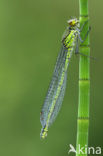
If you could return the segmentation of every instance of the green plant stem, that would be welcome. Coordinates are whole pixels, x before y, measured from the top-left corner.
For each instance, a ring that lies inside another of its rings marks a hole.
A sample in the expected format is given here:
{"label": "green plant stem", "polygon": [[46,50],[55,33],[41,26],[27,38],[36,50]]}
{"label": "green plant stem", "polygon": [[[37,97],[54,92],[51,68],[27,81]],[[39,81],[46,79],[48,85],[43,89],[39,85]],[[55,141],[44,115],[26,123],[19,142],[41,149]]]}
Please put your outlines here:
{"label": "green plant stem", "polygon": [[[77,138],[76,149],[77,153],[76,156],[87,156],[87,152],[85,150],[88,146],[88,137],[89,119],[89,110],[90,92],[90,71],[89,67],[90,63],[90,58],[88,56],[90,56],[90,48],[89,33],[86,39],[83,43],[80,43],[80,46],[79,51],[85,55],[87,55],[87,56],[85,56],[81,55],[80,54],[79,69],[79,100],[78,111],[77,128]],[[88,0],[79,0],[80,14],[80,26],[82,26],[84,22],[85,23],[82,31],[80,35],[81,35],[82,41],[85,37],[85,36],[89,29],[89,22],[85,22],[89,20],[88,13]],[[83,152],[81,152],[80,153],[79,148],[84,147]]]}

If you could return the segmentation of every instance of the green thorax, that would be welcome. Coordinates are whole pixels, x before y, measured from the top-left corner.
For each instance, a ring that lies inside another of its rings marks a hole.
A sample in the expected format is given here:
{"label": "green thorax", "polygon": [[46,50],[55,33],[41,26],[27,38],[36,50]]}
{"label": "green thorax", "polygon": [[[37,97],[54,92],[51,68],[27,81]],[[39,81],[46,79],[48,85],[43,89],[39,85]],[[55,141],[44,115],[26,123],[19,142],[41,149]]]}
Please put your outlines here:
{"label": "green thorax", "polygon": [[74,47],[76,41],[79,33],[79,29],[75,26],[76,27],[67,27],[66,31],[64,33],[62,38],[62,42],[65,47],[69,49],[70,47]]}

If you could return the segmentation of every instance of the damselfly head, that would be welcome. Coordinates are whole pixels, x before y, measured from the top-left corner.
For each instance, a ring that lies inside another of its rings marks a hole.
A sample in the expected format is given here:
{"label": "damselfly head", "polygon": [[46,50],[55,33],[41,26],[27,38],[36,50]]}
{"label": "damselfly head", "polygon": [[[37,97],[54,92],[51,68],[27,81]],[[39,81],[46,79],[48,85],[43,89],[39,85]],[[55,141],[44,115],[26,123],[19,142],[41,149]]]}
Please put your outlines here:
{"label": "damselfly head", "polygon": [[73,18],[75,19],[71,19],[66,22],[72,27],[77,26],[75,25],[79,26],[79,20],[76,19],[78,18]]}

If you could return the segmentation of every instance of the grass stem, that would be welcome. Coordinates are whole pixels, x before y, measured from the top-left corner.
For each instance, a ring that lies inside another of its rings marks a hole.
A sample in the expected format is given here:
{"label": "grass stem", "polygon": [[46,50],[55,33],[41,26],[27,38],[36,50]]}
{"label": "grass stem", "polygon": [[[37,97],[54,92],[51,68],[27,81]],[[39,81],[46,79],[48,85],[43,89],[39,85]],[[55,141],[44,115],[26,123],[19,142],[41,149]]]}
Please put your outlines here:
{"label": "grass stem", "polygon": [[[88,147],[88,138],[89,120],[89,112],[90,94],[90,68],[89,70],[90,62],[90,58],[86,56],[90,56],[90,49],[89,32],[88,35],[83,43],[80,43],[80,47],[79,49],[80,53],[84,54],[85,55],[80,55],[79,66],[79,98],[78,111],[77,128],[77,136],[76,149],[77,153],[76,156],[87,156],[87,153],[85,151],[85,147]],[[79,0],[80,18],[79,16],[80,24],[80,26],[81,28],[84,23],[83,31],[82,29],[80,36],[81,34],[82,41],[85,37],[85,36],[89,29],[89,23],[88,6],[88,0]],[[79,151],[79,147],[84,147],[82,151],[84,152],[81,152]]]}

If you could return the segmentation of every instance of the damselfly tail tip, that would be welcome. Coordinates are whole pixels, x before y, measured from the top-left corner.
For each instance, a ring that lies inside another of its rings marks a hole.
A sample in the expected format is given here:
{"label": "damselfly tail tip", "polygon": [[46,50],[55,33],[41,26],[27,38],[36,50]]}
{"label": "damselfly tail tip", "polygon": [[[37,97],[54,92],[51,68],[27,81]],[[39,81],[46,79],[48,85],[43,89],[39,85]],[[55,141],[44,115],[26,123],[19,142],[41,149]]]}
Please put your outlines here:
{"label": "damselfly tail tip", "polygon": [[47,132],[49,131],[45,128],[42,128],[41,130],[40,137],[41,139],[45,139],[47,136]]}

